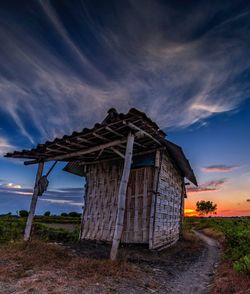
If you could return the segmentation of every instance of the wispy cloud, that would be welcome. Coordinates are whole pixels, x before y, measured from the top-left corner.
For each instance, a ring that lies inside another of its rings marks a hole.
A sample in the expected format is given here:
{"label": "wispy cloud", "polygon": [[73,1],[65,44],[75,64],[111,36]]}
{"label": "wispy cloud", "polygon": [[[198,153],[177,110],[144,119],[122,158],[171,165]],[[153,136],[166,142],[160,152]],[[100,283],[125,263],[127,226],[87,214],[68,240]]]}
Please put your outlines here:
{"label": "wispy cloud", "polygon": [[230,172],[234,170],[242,167],[244,165],[237,164],[235,165],[213,165],[202,167],[202,170],[205,172]]}
{"label": "wispy cloud", "polygon": [[105,14],[93,4],[75,4],[68,2],[61,3],[62,9],[67,10],[67,20],[61,10],[56,9],[52,1],[32,1],[29,10],[23,6],[19,14],[23,21],[19,21],[14,17],[16,8],[1,11],[1,22],[0,37],[3,45],[0,50],[0,93],[2,101],[0,109],[9,115],[29,144],[33,144],[38,140],[49,139],[76,130],[102,119],[107,108],[116,106],[120,111],[125,111],[130,107],[137,107],[145,111],[163,127],[184,127],[205,119],[216,113],[227,112],[237,108],[240,103],[249,97],[250,86],[244,73],[250,69],[249,50],[249,11],[231,11],[233,6],[226,6],[229,12],[216,21],[221,5],[198,4],[191,7],[191,13],[187,13],[171,4],[164,4],[157,1],[149,1],[147,5],[142,1],[129,1],[126,6],[119,2],[113,2],[110,13]]}
{"label": "wispy cloud", "polygon": [[0,155],[2,155],[7,152],[13,150],[14,146],[10,144],[6,138],[0,137]]}
{"label": "wispy cloud", "polygon": [[216,180],[210,181],[200,185],[197,187],[188,187],[187,190],[188,193],[198,193],[211,192],[215,192],[219,190],[226,184],[228,180],[226,179],[220,179]]}
{"label": "wispy cloud", "polygon": [[[64,205],[65,207],[70,206],[83,206],[83,188],[71,187],[65,187],[67,188],[50,189],[44,193],[43,197],[39,197],[39,201],[46,202],[52,204]],[[6,195],[12,196],[16,196],[16,200],[27,196],[30,200],[30,198],[33,193],[33,189],[29,188],[26,188],[19,184],[15,183],[8,182],[0,179],[0,198],[2,203]]]}
{"label": "wispy cloud", "polygon": [[83,202],[77,202],[69,200],[56,199],[44,198],[40,198],[41,201],[50,202],[48,203],[55,204],[63,205],[78,206],[83,206]]}

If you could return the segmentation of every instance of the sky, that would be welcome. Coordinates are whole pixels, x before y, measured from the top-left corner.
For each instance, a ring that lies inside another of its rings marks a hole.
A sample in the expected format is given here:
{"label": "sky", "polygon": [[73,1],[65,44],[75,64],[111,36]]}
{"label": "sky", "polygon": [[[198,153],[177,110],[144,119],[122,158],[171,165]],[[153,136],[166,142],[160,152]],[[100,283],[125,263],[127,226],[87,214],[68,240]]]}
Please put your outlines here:
{"label": "sky", "polygon": [[[200,187],[188,186],[188,197],[184,208],[192,215],[196,202],[200,200],[211,200],[218,204],[218,215],[250,215],[250,57],[250,3],[246,1],[163,1],[156,0],[118,1],[90,1],[32,0],[28,1],[2,0],[0,4],[0,200],[0,214],[29,208],[36,170],[36,166],[24,166],[22,161],[1,157],[8,151],[31,148],[37,144],[88,127],[102,120],[109,108],[114,107],[120,112],[126,112],[133,106],[145,112],[166,132],[169,139],[182,147],[195,172]],[[51,174],[48,192],[39,199],[36,213],[41,214],[48,210],[55,214],[72,211],[81,211],[84,189],[84,179],[61,171],[64,165],[60,162]],[[47,163],[44,171],[51,166]]]}

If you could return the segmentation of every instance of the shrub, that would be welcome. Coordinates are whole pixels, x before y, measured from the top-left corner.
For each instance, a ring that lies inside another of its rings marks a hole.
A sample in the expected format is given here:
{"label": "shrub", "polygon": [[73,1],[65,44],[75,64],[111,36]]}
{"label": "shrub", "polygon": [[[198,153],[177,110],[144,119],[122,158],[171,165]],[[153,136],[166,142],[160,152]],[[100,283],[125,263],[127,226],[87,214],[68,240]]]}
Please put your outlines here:
{"label": "shrub", "polygon": [[80,217],[81,215],[81,213],[73,212],[71,212],[67,215],[70,217]]}
{"label": "shrub", "polygon": [[21,238],[22,236],[25,224],[24,222],[20,221],[0,221],[0,243],[3,243],[11,241],[15,241]]}
{"label": "shrub", "polygon": [[233,268],[238,272],[245,272],[249,274],[250,274],[250,254],[248,254],[237,261],[233,263]]}
{"label": "shrub", "polygon": [[236,271],[249,272],[250,256],[250,218],[189,218],[185,220],[186,227],[193,227],[197,229],[204,229],[209,228],[217,232],[222,233],[225,237],[225,244],[224,257],[228,260],[232,261],[233,267]]}
{"label": "shrub", "polygon": [[28,211],[24,210],[20,210],[19,212],[19,216],[22,217],[28,217],[28,213],[29,215]]}
{"label": "shrub", "polygon": [[76,229],[72,232],[59,228],[61,229],[50,228],[45,225],[39,223],[35,223],[34,225],[34,229],[33,231],[35,236],[40,237],[38,238],[47,241],[51,241],[67,243],[74,243],[78,241],[79,239],[79,228]]}

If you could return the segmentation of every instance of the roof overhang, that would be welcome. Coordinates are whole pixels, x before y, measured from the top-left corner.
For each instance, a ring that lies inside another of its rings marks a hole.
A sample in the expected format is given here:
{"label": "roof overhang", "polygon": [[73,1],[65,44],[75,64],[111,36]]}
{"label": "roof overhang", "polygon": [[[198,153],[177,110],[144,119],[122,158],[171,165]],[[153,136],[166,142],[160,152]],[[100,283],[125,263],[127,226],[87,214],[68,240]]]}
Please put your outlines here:
{"label": "roof overhang", "polygon": [[135,138],[133,154],[138,155],[150,151],[165,147],[168,151],[185,177],[195,184],[197,184],[194,174],[181,148],[165,139],[166,134],[144,113],[132,108],[127,114],[119,113],[114,109],[110,109],[107,116],[102,123],[95,124],[93,128],[89,129],[85,128],[79,132],[74,132],[70,135],[66,135],[61,138],[57,138],[52,141],[48,141],[43,144],[39,144],[34,148],[29,150],[15,151],[11,153],[7,153],[5,157],[31,159],[30,161],[25,162],[25,164],[32,164],[40,162],[52,161],[54,160],[72,162],[80,161],[86,164],[101,160],[111,160],[123,158],[125,153],[127,137],[130,132],[135,133]]}

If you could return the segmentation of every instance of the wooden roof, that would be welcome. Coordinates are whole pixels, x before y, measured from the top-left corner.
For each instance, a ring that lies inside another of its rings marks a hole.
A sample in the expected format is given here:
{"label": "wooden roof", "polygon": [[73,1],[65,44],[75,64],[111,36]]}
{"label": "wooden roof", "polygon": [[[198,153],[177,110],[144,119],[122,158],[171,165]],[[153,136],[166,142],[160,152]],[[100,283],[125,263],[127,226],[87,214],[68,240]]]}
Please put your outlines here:
{"label": "wooden roof", "polygon": [[57,138],[52,141],[47,141],[43,144],[39,144],[34,148],[29,150],[15,151],[11,153],[7,153],[4,157],[32,159],[24,164],[31,164],[43,161],[49,161],[53,160],[70,162],[79,161],[86,163],[90,163],[96,161],[113,159],[123,157],[125,152],[127,136],[130,131],[135,132],[135,140],[133,154],[135,155],[158,149],[162,147],[167,149],[167,150],[184,176],[192,182],[197,185],[196,179],[189,163],[180,147],[165,139],[166,134],[144,113],[132,108],[127,114],[119,113],[112,107],[108,112],[107,116],[102,123],[96,123],[93,128],[89,129],[85,128],[79,132],[74,132],[70,135],[66,135],[61,138]]}

